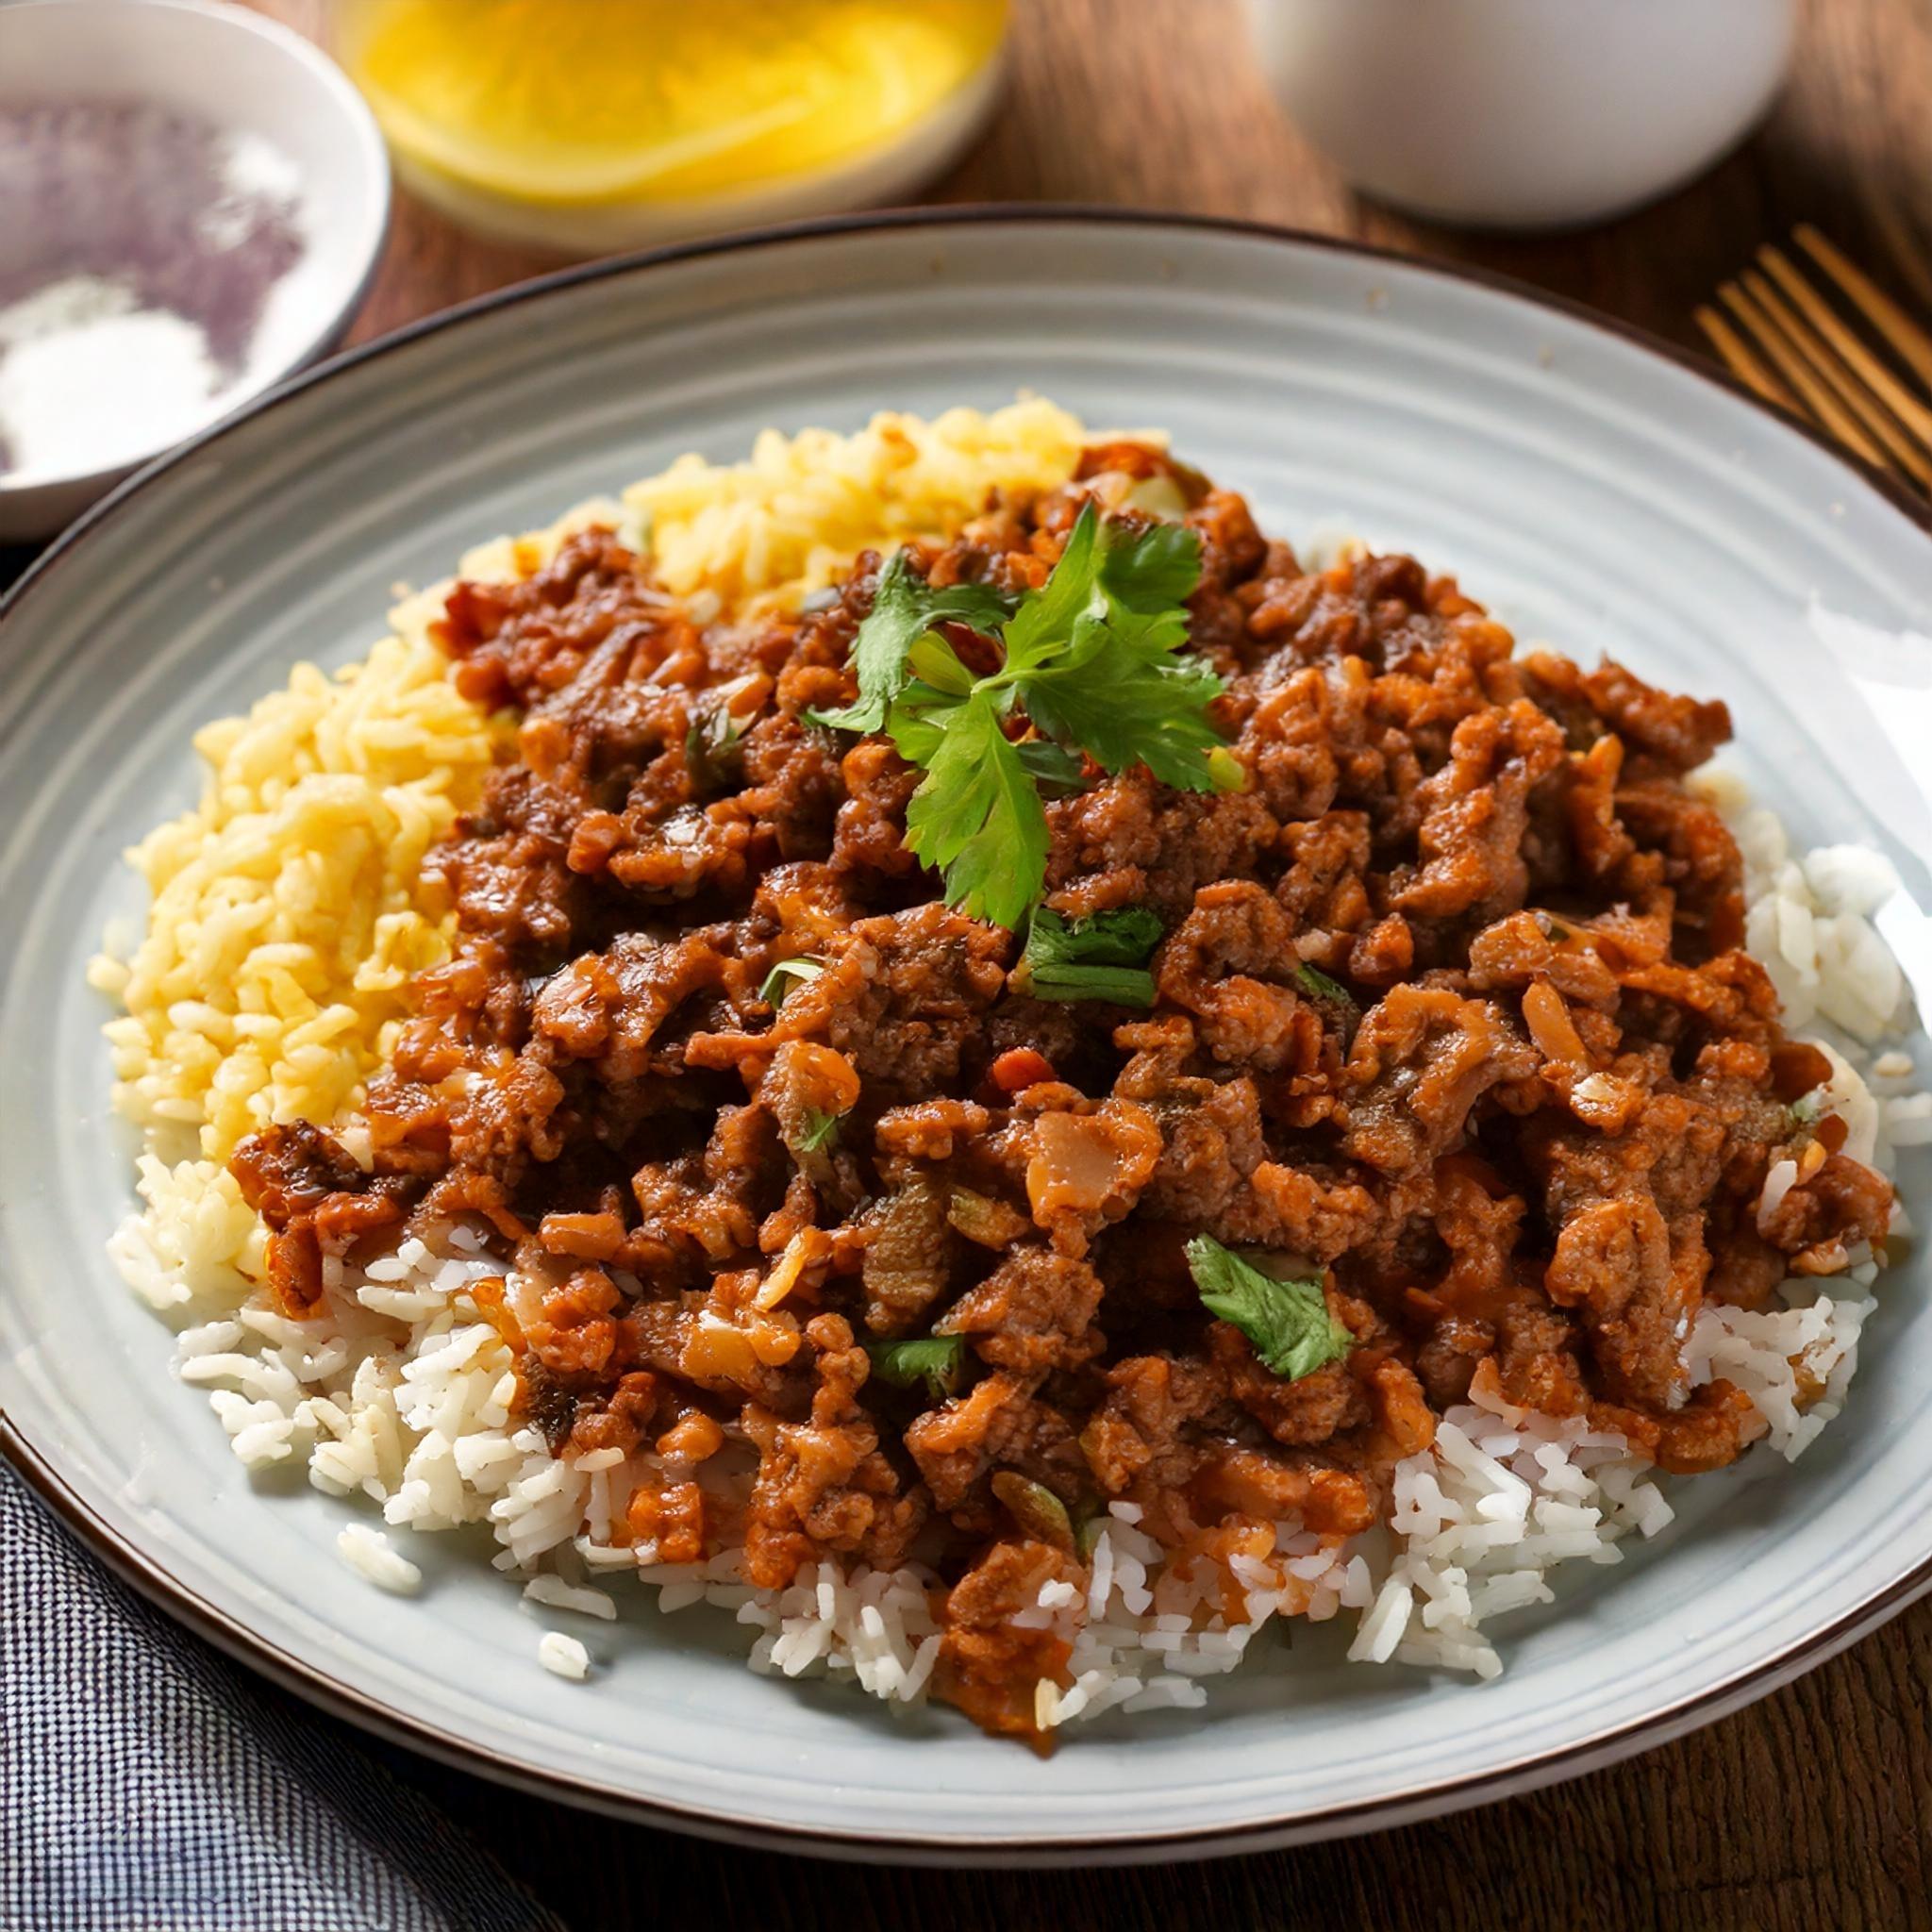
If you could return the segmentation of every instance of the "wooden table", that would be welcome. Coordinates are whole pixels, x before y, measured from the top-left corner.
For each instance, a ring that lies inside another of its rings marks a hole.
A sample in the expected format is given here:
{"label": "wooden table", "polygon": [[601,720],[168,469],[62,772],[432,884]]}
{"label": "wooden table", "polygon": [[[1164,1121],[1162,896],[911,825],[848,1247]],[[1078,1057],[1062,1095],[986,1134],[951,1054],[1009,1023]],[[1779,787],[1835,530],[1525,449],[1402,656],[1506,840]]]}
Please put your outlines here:
{"label": "wooden table", "polygon": [[[575,1813],[394,1755],[575,1926],[704,1924],[718,1928],[1045,1927],[1173,1932],[1175,1927],[1763,1927],[1895,1925],[1932,1918],[1932,1602],[1790,1688],[1686,1740],[1545,1793],[1378,1837],[1212,1865],[1024,1874],[844,1868],[722,1849]],[[1792,83],[1762,131],[1709,176],[1638,216],[1575,236],[1520,241],[1456,235],[1362,204],[1279,117],[1249,63],[1236,0],[1017,0],[1012,89],[994,132],[934,194],[939,201],[1068,200],[1194,210],[1264,219],[1480,263],[1594,305],[1680,342],[1700,346],[1689,310],[1761,242],[1809,218],[1874,265],[1885,258],[1869,212],[1874,195],[1915,209],[1932,235],[1932,0],[1812,0]],[[468,240],[405,197],[357,341],[550,265]],[[313,30],[322,0],[259,0],[266,9]]]}

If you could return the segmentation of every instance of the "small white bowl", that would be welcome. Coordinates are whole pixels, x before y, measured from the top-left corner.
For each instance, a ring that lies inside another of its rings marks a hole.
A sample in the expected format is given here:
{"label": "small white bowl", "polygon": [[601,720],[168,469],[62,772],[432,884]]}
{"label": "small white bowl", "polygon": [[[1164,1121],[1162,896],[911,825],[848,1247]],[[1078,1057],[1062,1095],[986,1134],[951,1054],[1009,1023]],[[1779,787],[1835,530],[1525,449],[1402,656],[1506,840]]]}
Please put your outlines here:
{"label": "small white bowl", "polygon": [[[199,119],[220,132],[260,136],[285,155],[299,175],[305,252],[276,285],[262,317],[247,376],[211,405],[208,421],[217,420],[333,348],[346,331],[375,270],[387,230],[391,177],[381,136],[358,93],[331,61],[305,39],[254,13],[209,0],[19,0],[0,7],[0,105],[36,107],[85,102],[150,104]],[[106,490],[178,438],[102,469],[65,475],[44,465],[0,473],[0,541],[43,537],[64,525]]]}
{"label": "small white bowl", "polygon": [[1395,206],[1447,223],[1530,229],[1577,225],[1633,208],[1694,176],[1740,139],[1771,103],[1789,61],[1796,25],[1797,0],[1247,0],[1263,64],[1280,103],[1301,130],[1361,189]]}

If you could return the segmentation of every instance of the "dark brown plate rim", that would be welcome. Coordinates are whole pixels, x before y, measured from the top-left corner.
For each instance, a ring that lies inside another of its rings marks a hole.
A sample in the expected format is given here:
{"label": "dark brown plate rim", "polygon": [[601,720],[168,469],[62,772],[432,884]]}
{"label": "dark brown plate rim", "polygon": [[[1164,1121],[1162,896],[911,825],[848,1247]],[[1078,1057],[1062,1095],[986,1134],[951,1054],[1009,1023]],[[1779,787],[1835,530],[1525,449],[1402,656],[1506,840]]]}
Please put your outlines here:
{"label": "dark brown plate rim", "polygon": [[[529,1791],[638,1822],[758,1846],[852,1859],[1027,1864],[1123,1862],[1221,1856],[1385,1828],[1547,1786],[1617,1761],[1736,1710],[1825,1660],[1932,1590],[1932,1558],[1819,1630],[1739,1675],[1594,1737],[1403,1793],[1215,1830],[1086,1837],[869,1834],[762,1824],[725,1811],[635,1795],[520,1761],[392,1709],[275,1644],[181,1585],[87,1506],[62,1479],[52,1457],[0,1411],[0,1450],[71,1528],[128,1582],[197,1634],[327,1712],[458,1768]],[[467,301],[338,356],[284,383],[127,478],[54,541],[0,600],[0,621],[52,585],[127,501],[236,429],[344,371],[464,321],[591,281],[687,260],[864,232],[1013,224],[1088,224],[1230,235],[1386,262],[1475,286],[1561,315],[1624,341],[1723,391],[1818,448],[1932,538],[1932,505],[1912,496],[1888,475],[1849,456],[1819,430],[1762,400],[1710,363],[1634,325],[1487,269],[1283,226],[1228,217],[1047,202],[899,209],[785,224],[571,266]]]}

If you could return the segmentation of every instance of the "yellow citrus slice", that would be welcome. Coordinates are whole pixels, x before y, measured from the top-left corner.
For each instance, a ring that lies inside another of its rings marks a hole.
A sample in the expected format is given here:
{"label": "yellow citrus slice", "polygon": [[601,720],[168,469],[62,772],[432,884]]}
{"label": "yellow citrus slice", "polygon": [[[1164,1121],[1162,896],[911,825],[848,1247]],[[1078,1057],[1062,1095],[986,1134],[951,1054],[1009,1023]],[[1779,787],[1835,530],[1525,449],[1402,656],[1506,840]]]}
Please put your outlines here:
{"label": "yellow citrus slice", "polygon": [[1003,32],[1008,0],[345,0],[339,16],[339,51],[401,157],[495,193],[534,201],[583,203],[693,198],[820,171],[904,134],[985,65]]}

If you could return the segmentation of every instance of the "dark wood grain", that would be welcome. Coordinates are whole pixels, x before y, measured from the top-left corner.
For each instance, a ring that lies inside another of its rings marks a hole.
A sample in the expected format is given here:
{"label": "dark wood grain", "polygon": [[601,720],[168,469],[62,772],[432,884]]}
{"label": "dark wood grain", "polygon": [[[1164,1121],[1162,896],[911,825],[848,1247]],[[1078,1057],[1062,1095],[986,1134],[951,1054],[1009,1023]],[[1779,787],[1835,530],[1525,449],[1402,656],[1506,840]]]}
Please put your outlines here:
{"label": "dark wood grain", "polygon": [[[407,1758],[415,1775],[577,1926],[756,1926],[766,1932],[923,1927],[1173,1932],[1173,1928],[1540,1926],[1801,1929],[1922,1924],[1932,1921],[1932,1606],[1922,1606],[1799,1683],[1690,1738],[1550,1791],[1399,1832],[1202,1867],[1012,1874],[845,1868],[732,1851],[581,1815]],[[1932,237],[1932,7],[1927,0],[1812,0],[1792,81],[1764,128],[1701,182],[1624,221],[1575,235],[1516,241],[1426,226],[1360,202],[1275,112],[1249,61],[1235,0],[1019,0],[1011,88],[995,129],[934,194],[939,201],[1060,199],[1185,209],[1270,220],[1477,263],[1516,275],[1697,347],[1689,309],[1763,242],[1812,219],[1874,265],[1885,258],[1869,212],[1874,196],[1904,206]],[[538,258],[470,242],[404,197],[358,341],[548,265]],[[264,0],[270,9],[312,31],[322,19],[320,0]]]}

